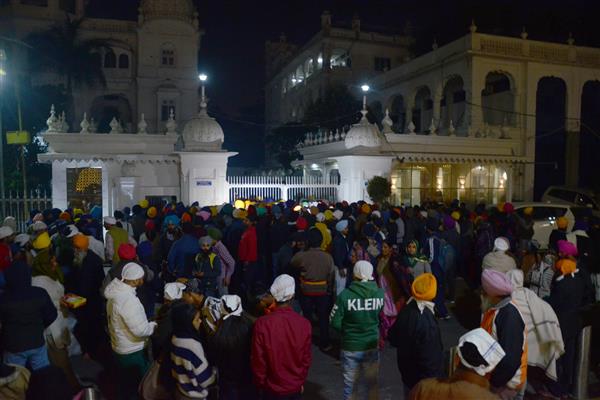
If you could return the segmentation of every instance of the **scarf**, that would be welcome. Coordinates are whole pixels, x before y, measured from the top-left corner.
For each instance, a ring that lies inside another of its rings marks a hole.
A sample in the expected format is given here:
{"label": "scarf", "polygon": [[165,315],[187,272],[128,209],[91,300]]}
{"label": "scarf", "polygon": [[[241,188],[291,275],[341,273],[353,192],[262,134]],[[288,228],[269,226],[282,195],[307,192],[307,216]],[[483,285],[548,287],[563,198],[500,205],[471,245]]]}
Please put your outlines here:
{"label": "scarf", "polygon": [[[421,252],[420,246],[418,242],[419,241],[413,240],[407,244],[406,249],[406,254],[405,259],[406,265],[413,269],[418,262],[428,263],[429,261]],[[416,251],[415,255],[409,255],[408,252],[408,246],[413,243],[416,247]]]}
{"label": "scarf", "polygon": [[52,266],[50,252],[48,247],[38,252],[33,261],[32,268],[32,276],[46,275],[50,278],[63,284],[64,282],[64,276],[61,268],[58,266],[54,270]]}

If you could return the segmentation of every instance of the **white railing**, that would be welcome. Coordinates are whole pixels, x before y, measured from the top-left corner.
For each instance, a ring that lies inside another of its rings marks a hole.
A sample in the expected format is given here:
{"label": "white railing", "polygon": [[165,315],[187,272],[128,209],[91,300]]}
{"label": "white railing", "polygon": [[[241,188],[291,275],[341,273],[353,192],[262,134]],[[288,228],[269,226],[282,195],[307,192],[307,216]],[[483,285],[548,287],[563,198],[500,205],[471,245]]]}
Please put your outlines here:
{"label": "white railing", "polygon": [[337,197],[339,182],[339,176],[328,176],[324,177],[307,175],[309,176],[227,176],[229,196],[230,203],[238,199],[247,199],[270,200],[276,201],[281,200],[286,201],[290,199],[295,201],[303,199],[336,201]]}
{"label": "white railing", "polygon": [[26,229],[26,224],[29,219],[29,214],[31,210],[39,210],[40,212],[46,209],[52,208],[52,200],[51,195],[44,190],[32,190],[27,197],[23,198],[23,194],[8,190],[6,198],[0,198],[0,215],[2,219],[0,222],[7,216],[12,216],[16,218],[19,231],[24,232]]}

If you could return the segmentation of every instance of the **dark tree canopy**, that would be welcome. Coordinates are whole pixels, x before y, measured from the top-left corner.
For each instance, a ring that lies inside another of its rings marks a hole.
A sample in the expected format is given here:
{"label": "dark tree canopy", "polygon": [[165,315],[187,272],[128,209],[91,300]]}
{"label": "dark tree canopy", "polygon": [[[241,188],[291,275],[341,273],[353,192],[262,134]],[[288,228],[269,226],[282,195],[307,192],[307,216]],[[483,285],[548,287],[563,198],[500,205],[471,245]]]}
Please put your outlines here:
{"label": "dark tree canopy", "polygon": [[391,194],[391,183],[386,178],[379,176],[375,176],[368,181],[367,188],[367,192],[370,197],[373,201],[377,203],[381,203],[387,199],[388,199]]}

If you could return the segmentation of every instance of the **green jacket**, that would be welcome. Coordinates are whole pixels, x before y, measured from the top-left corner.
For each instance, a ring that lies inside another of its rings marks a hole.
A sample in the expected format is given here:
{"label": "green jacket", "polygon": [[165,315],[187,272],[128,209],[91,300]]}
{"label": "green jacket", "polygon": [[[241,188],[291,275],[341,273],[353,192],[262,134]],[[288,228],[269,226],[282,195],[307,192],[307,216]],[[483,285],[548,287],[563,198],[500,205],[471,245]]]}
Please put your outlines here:
{"label": "green jacket", "polygon": [[341,349],[347,351],[363,351],[376,349],[378,345],[379,335],[379,315],[384,303],[384,291],[378,287],[374,281],[362,282],[354,281],[351,285],[340,293],[330,315],[331,326],[342,333],[342,340]]}

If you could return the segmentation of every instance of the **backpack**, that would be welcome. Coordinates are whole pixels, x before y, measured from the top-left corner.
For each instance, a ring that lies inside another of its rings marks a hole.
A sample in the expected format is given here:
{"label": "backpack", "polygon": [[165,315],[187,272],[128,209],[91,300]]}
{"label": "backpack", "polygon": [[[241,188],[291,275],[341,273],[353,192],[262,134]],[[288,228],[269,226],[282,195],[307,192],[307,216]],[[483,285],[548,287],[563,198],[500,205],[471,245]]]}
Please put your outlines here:
{"label": "backpack", "polygon": [[[429,238],[430,257],[429,261],[431,265],[435,260],[444,272],[449,268],[454,265],[455,259],[456,254],[454,249],[450,243],[443,239],[433,236]],[[436,251],[436,247],[434,245],[434,241],[438,241],[439,245]]]}

